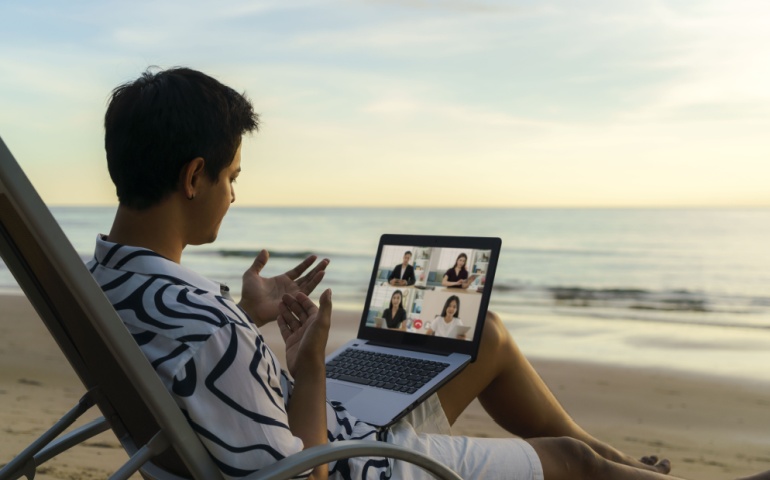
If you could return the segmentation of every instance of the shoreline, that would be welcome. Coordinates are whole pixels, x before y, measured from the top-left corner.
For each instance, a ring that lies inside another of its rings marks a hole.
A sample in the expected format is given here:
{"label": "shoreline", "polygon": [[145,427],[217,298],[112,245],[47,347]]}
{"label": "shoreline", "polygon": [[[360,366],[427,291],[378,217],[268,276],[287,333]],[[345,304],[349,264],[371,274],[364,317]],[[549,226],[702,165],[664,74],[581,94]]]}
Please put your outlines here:
{"label": "shoreline", "polygon": [[[706,376],[679,371],[533,357],[532,363],[559,400],[581,426],[598,438],[634,456],[654,454],[672,460],[672,474],[695,480],[722,480],[770,469],[770,419],[770,398],[766,384],[716,376]],[[0,465],[7,462],[69,409],[84,392],[83,387],[26,299],[23,295],[0,295],[0,420],[4,433],[0,438]],[[126,458],[112,432],[105,432],[45,464],[38,472],[39,479],[102,478],[112,472]],[[489,418],[478,403],[474,402],[452,427],[455,434],[489,437],[510,436]],[[356,335],[358,312],[336,310],[328,349],[333,349]],[[280,338],[274,324],[261,329],[266,340],[281,358]],[[96,412],[88,412],[83,421],[96,417]]]}

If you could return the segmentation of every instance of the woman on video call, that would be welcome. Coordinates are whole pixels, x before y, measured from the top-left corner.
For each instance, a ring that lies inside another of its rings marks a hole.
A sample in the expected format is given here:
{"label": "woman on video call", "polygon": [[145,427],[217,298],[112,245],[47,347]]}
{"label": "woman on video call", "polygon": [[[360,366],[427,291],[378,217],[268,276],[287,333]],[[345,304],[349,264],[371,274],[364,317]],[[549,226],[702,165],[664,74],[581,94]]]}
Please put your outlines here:
{"label": "woman on video call", "polygon": [[457,258],[454,266],[446,271],[442,279],[442,285],[449,288],[460,288],[467,289],[475,277],[468,279],[468,272],[466,268],[467,256],[465,253],[461,253]]}
{"label": "woman on video call", "polygon": [[[434,335],[444,337],[450,337],[455,327],[465,326],[459,317],[460,301],[458,296],[452,294],[446,301],[440,316],[436,316],[430,323],[426,332],[427,335]],[[456,338],[461,339],[465,339],[465,335],[457,335]]]}
{"label": "woman on video call", "polygon": [[400,289],[393,292],[388,308],[384,310],[382,315],[386,322],[387,327],[391,329],[395,329],[406,330],[406,325],[404,321],[406,319],[406,311],[403,306],[403,295]]}

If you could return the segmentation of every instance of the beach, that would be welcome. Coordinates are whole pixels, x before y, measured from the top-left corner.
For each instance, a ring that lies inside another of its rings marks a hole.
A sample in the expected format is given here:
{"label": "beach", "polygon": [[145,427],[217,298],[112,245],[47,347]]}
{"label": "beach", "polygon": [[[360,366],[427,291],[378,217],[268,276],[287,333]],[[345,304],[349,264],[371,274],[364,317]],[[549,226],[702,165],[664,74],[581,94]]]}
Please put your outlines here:
{"label": "beach", "polygon": [[[729,479],[770,468],[770,395],[765,384],[744,380],[704,376],[661,369],[631,367],[585,362],[532,358],[533,365],[576,421],[597,437],[634,456],[657,455],[671,459],[674,474],[685,478],[705,480]],[[6,463],[73,406],[84,392],[83,387],[25,297],[18,295],[0,295],[0,429],[0,464]],[[42,466],[37,479],[77,479],[104,478],[115,470],[126,458],[112,432],[105,432]],[[454,434],[492,437],[510,435],[493,423],[478,404],[472,404],[453,427]],[[336,310],[334,317],[328,348],[334,348],[355,336],[359,312]],[[273,324],[262,329],[266,339],[281,356],[281,340]],[[90,411],[83,420],[95,418],[98,414]]]}

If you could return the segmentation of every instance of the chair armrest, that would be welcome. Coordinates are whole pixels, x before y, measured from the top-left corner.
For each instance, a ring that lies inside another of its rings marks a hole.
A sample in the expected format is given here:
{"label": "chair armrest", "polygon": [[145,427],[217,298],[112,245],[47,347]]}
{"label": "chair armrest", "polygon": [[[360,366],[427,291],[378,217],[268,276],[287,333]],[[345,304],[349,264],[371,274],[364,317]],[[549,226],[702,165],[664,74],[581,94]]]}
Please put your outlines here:
{"label": "chair armrest", "polygon": [[329,443],[309,448],[262,469],[257,473],[244,478],[244,480],[284,480],[289,479],[319,465],[341,459],[364,456],[377,456],[391,458],[409,462],[422,468],[440,480],[462,480],[455,472],[431,458],[403,447],[379,441],[355,440],[349,440]]}

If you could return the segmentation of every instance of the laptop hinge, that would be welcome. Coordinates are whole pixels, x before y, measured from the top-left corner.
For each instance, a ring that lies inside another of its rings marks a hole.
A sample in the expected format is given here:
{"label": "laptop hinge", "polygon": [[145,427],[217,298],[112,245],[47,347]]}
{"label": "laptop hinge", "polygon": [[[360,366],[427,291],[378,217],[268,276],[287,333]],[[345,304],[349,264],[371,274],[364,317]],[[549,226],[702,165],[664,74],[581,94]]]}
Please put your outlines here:
{"label": "laptop hinge", "polygon": [[[448,357],[450,354],[448,353],[440,352],[423,348],[413,345],[407,345],[401,344],[396,347],[400,350],[404,350],[417,352],[430,354],[438,356]],[[378,342],[373,340],[367,340],[366,344],[382,347],[391,348],[395,347],[391,344]]]}

